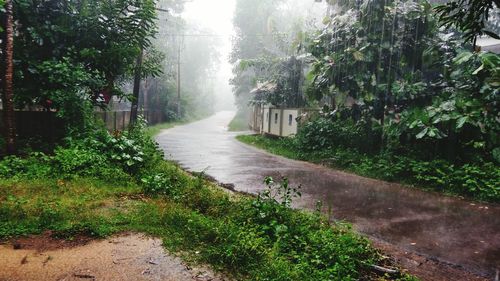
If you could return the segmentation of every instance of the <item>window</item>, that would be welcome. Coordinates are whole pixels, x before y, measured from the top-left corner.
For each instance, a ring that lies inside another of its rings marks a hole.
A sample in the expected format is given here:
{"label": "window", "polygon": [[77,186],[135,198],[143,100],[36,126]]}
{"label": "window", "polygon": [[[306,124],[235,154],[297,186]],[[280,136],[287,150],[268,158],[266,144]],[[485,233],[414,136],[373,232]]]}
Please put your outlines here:
{"label": "window", "polygon": [[275,124],[277,124],[278,120],[278,113],[275,113]]}
{"label": "window", "polygon": [[290,113],[288,120],[289,127],[290,126],[292,126],[293,119],[293,115],[291,114]]}

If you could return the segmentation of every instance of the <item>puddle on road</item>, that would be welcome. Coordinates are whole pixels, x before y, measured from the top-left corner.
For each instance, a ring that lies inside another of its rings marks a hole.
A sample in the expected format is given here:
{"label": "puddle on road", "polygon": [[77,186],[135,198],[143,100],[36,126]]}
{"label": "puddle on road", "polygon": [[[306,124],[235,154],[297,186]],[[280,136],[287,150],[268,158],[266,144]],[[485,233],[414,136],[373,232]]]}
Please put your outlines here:
{"label": "puddle on road", "polygon": [[0,281],[49,280],[137,280],[190,281],[195,280],[204,281],[209,280],[218,281],[229,280],[218,276],[206,268],[191,268],[184,264],[181,259],[170,255],[164,251],[161,240],[144,236],[140,234],[129,234],[114,237],[110,239],[90,242],[86,245],[67,248],[41,250],[29,245],[0,245]]}

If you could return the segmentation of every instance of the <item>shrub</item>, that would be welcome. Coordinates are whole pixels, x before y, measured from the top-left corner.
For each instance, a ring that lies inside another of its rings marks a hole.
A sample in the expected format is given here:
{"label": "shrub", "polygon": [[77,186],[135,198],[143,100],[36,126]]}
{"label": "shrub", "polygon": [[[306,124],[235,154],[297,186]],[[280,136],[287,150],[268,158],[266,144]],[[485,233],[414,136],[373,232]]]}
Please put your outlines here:
{"label": "shrub", "polygon": [[33,153],[26,158],[22,158],[13,156],[8,156],[3,158],[0,162],[0,177],[7,178],[16,178],[21,177],[33,179],[34,178],[42,178],[47,176],[51,173],[50,160],[52,158],[42,153]]}
{"label": "shrub", "polygon": [[94,150],[90,149],[85,150],[78,147],[74,147],[66,148],[58,147],[55,151],[52,161],[54,165],[54,168],[63,174],[68,176],[75,175],[94,175],[98,174],[99,169],[105,167],[107,164],[106,157]]}
{"label": "shrub", "polygon": [[152,175],[141,178],[142,186],[145,193],[151,195],[167,195],[170,191],[172,188],[170,179],[164,174],[162,173]]}
{"label": "shrub", "polygon": [[380,145],[381,133],[379,129],[376,129],[370,121],[362,120],[356,122],[350,119],[344,120],[334,120],[324,117],[320,117],[307,123],[301,128],[296,137],[296,142],[297,146],[306,151],[310,152],[338,147],[353,148],[365,153],[378,151]]}

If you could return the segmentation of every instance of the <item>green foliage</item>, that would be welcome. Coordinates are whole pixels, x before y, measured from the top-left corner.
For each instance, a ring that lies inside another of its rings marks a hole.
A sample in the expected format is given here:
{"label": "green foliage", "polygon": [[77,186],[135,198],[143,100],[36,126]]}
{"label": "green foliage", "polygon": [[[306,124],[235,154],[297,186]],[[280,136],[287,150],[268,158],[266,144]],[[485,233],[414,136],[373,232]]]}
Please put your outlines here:
{"label": "green foliage", "polygon": [[144,133],[145,129],[145,122],[141,119],[136,127],[128,131],[116,135],[112,135],[103,129],[96,129],[90,132],[82,139],[67,138],[65,146],[57,147],[51,156],[36,152],[25,158],[15,157],[6,157],[0,161],[0,176],[11,174],[13,178],[18,177],[36,178],[42,175],[64,179],[78,177],[91,177],[96,179],[109,180],[113,179],[119,182],[128,182],[133,177],[140,181],[141,170],[160,160],[162,156],[152,138]]}
{"label": "green foliage", "polygon": [[78,174],[87,175],[96,175],[100,168],[106,168],[106,157],[91,150],[85,150],[78,147],[62,148],[60,147],[55,150],[53,158],[53,163],[55,170],[60,170],[61,175],[73,176]]}
{"label": "green foliage", "polygon": [[[34,67],[36,68],[29,73],[34,78],[39,79],[39,83],[36,85],[38,92],[27,88],[21,90],[20,95],[17,102],[20,107],[24,105],[33,103],[57,110],[56,116],[63,119],[68,131],[67,133],[71,133],[69,130],[85,131],[89,126],[93,116],[91,115],[92,105],[92,100],[88,97],[88,93],[103,86],[102,76],[96,71],[90,71],[85,68],[83,64],[73,61],[69,57],[64,57],[60,60],[44,61]],[[24,92],[25,90],[34,92]]]}
{"label": "green foliage", "polygon": [[488,29],[487,23],[490,18],[490,14],[500,7],[500,2],[497,0],[458,0],[454,1],[450,1],[442,5],[437,6],[435,9],[439,16],[440,21],[443,26],[449,27],[453,26],[464,33],[464,39],[472,42],[477,36],[488,35],[496,39],[500,39],[499,35],[492,30]]}
{"label": "green foliage", "polygon": [[302,83],[304,79],[303,70],[304,66],[303,62],[294,56],[289,57],[276,59],[266,57],[257,59],[240,61],[241,72],[235,72],[238,74],[248,71],[254,72],[254,79],[258,82],[264,82],[261,84],[257,83],[257,88],[253,91],[249,101],[252,104],[270,104],[274,106],[297,107],[305,106],[305,101],[302,94]]}
{"label": "green foliage", "polygon": [[296,198],[302,197],[300,191],[301,186],[296,187],[296,188],[289,186],[289,182],[287,178],[282,178],[282,182],[276,183],[272,177],[267,177],[263,180],[267,187],[267,189],[259,194],[257,201],[254,201],[254,203],[264,202],[274,204],[272,205],[278,204],[286,208],[290,208],[293,200]]}
{"label": "green foliage", "polygon": [[[365,1],[356,9],[349,9],[328,19],[324,28],[316,33],[307,46],[314,58],[310,72],[307,92],[312,98],[320,100],[324,97],[329,97],[336,103],[342,105],[346,103],[348,97],[355,99],[359,106],[368,108],[373,116],[383,122],[383,114],[387,107],[392,108],[415,99],[397,94],[403,89],[417,93],[422,92],[422,82],[425,86],[434,75],[431,68],[425,68],[422,59],[424,52],[432,50],[438,37],[438,32],[429,3],[425,1],[378,1]],[[433,67],[439,67],[443,62],[433,61]]]}
{"label": "green foliage", "polygon": [[57,115],[64,120],[70,134],[72,130],[81,131],[88,128],[88,123],[93,117],[90,113],[93,105],[106,106],[106,101],[113,95],[125,96],[117,84],[129,75],[142,48],[148,51],[144,72],[150,74],[158,73],[157,65],[162,58],[154,50],[149,51],[151,37],[156,33],[156,13],[154,0],[86,1],[88,0],[63,2],[51,1],[35,1],[23,0],[14,2],[16,26],[14,58],[15,68],[14,83],[15,99],[18,109],[33,105],[57,111]]}
{"label": "green foliage", "polygon": [[500,127],[497,119],[500,114],[498,107],[498,80],[500,65],[500,60],[498,55],[490,53],[477,53],[462,52],[451,61],[450,76],[442,81],[445,86],[440,95],[433,98],[430,105],[423,107],[411,107],[406,109],[401,113],[400,120],[391,124],[393,137],[399,138],[405,134],[413,137],[417,140],[415,145],[437,145],[441,147],[447,146],[454,151],[454,159],[448,159],[454,162],[477,161],[478,157],[490,162],[493,158],[492,150],[500,145],[497,137]]}
{"label": "green foliage", "polygon": [[[114,136],[100,130],[86,140],[68,140],[67,147],[57,149],[54,155],[34,154],[27,159],[10,157],[0,161],[0,239],[40,233],[49,229],[55,238],[71,239],[76,236],[104,237],[122,231],[140,231],[163,238],[165,247],[188,256],[191,261],[209,263],[217,269],[230,273],[238,280],[302,280],[306,281],[376,279],[376,274],[371,271],[369,265],[379,262],[379,256],[370,246],[369,242],[352,231],[349,225],[339,222],[332,224],[317,214],[312,214],[291,209],[292,201],[300,195],[299,188],[292,187],[286,179],[275,183],[272,178],[266,178],[267,190],[256,198],[230,194],[205,181],[201,175],[196,178],[189,176],[173,164],[165,161],[140,126],[124,135]],[[126,163],[120,164],[113,155],[124,150],[115,146],[126,146],[125,140],[132,140],[138,151],[144,151],[144,161],[132,171]],[[109,175],[102,175],[103,169],[127,172],[136,180],[118,180]]]}
{"label": "green foliage", "polygon": [[167,195],[172,187],[170,185],[170,180],[166,175],[162,173],[158,173],[158,174],[151,175],[141,178],[143,189],[146,194],[152,195],[156,194],[161,195]]}
{"label": "green foliage", "polygon": [[321,117],[305,124],[301,128],[295,139],[298,147],[303,147],[305,151],[311,152],[314,151],[319,151],[340,146],[348,148],[353,148],[363,152],[368,152],[379,151],[381,135],[380,127],[377,128],[375,123],[362,119],[357,122],[351,119],[343,120],[335,116],[329,116],[327,117]]}
{"label": "green foliage", "polygon": [[[306,16],[302,11],[311,8],[309,3],[302,1],[294,1],[292,5],[286,1],[263,0],[258,2],[249,0],[237,0],[233,22],[236,33],[230,60],[234,64],[233,71],[233,77],[230,82],[233,87],[233,91],[238,109],[243,110],[247,107],[249,102],[256,103],[271,103],[275,105],[291,106],[295,107],[302,106],[306,103],[302,88],[304,77],[303,73],[306,66],[303,59],[299,55],[306,52],[302,47],[306,31],[314,26],[318,19],[315,13]],[[273,91],[262,90],[256,95],[250,93],[254,88],[265,82],[269,82],[275,85]]]}
{"label": "green foliage", "polygon": [[456,34],[438,27],[438,18],[447,26],[454,25],[463,31],[468,39],[484,33],[488,14],[493,6],[493,1],[453,1],[437,8],[437,17],[428,1],[363,1],[360,6],[350,2],[340,4],[342,12],[325,20],[325,27],[312,36],[306,47],[314,57],[306,88],[309,96],[319,102],[330,101],[333,109],[325,109],[322,116],[304,124],[294,140],[275,142],[272,149],[295,157],[318,161],[328,160],[332,165],[354,171],[361,174],[389,180],[402,181],[445,192],[468,196],[482,200],[498,201],[498,189],[491,183],[499,180],[496,164],[500,128],[499,95],[500,55],[488,52],[474,53],[465,50]]}
{"label": "green foliage", "polygon": [[241,110],[238,110],[235,116],[231,121],[228,126],[228,130],[231,131],[245,131],[249,129],[248,126],[248,116],[245,111]]}

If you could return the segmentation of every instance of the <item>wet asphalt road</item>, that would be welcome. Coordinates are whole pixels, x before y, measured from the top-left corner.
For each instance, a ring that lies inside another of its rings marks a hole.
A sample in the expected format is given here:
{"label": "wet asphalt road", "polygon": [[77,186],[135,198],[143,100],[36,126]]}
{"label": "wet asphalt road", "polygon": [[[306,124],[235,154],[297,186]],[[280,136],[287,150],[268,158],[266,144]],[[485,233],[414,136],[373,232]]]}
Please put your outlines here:
{"label": "wet asphalt road", "polygon": [[157,141],[164,150],[167,158],[176,161],[187,170],[199,172],[205,170],[207,174],[214,177],[220,182],[234,184],[237,190],[253,193],[257,193],[264,188],[263,181],[264,176],[287,176],[293,185],[301,184],[303,195],[295,207],[314,209],[317,201],[321,199],[325,210],[331,208],[334,217],[352,222],[357,230],[370,236],[387,242],[407,251],[418,253],[464,267],[469,270],[491,276],[500,265],[500,206],[492,204],[481,204],[421,191],[390,183],[369,179],[304,162],[291,160],[272,155],[241,143],[233,138],[239,133],[228,132],[226,126],[235,114],[231,112],[221,112],[211,117],[197,122],[167,130],[157,136]]}

